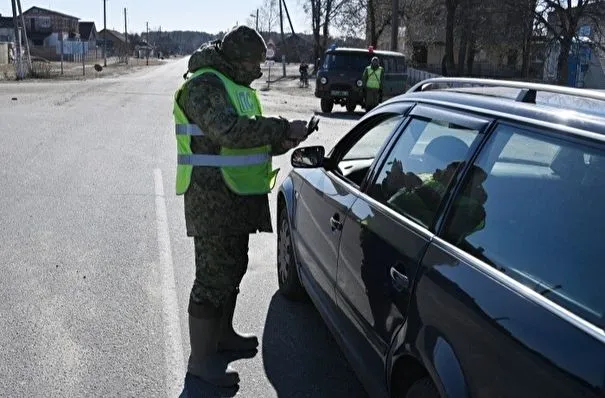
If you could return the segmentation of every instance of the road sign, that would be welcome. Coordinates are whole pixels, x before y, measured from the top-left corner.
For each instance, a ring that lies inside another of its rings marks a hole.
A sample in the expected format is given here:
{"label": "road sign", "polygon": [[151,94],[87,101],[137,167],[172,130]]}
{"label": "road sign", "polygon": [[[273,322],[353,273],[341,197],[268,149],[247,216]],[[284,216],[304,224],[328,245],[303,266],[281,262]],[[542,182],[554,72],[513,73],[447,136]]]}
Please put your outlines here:
{"label": "road sign", "polygon": [[275,56],[275,52],[273,48],[268,48],[266,53],[266,57],[269,59],[271,59]]}
{"label": "road sign", "polygon": [[275,61],[273,60],[268,60],[265,62],[265,66],[268,67],[273,67],[275,63]]}

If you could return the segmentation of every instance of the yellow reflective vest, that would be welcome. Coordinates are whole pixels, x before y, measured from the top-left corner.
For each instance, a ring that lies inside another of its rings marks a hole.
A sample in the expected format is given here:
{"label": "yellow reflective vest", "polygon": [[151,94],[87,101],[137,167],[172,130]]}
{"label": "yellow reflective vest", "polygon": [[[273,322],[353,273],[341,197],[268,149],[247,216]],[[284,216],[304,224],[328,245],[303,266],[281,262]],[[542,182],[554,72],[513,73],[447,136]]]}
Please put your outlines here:
{"label": "yellow reflective vest", "polygon": [[190,184],[193,167],[219,167],[226,184],[233,192],[242,195],[256,195],[269,193],[273,189],[279,169],[272,171],[272,160],[270,154],[271,146],[267,145],[253,148],[236,149],[221,147],[220,154],[203,154],[193,153],[190,146],[192,136],[204,136],[205,134],[198,126],[189,120],[178,103],[178,99],[187,82],[209,72],[220,78],[226,89],[231,102],[239,116],[250,117],[262,116],[262,109],[256,91],[248,87],[239,85],[221,73],[211,68],[203,68],[193,73],[175,94],[173,114],[175,121],[178,160],[176,182],[176,192],[179,196],[186,192]]}
{"label": "yellow reflective vest", "polygon": [[366,88],[375,89],[380,89],[382,75],[384,70],[382,66],[374,70],[371,66],[367,66],[365,72],[367,75]]}

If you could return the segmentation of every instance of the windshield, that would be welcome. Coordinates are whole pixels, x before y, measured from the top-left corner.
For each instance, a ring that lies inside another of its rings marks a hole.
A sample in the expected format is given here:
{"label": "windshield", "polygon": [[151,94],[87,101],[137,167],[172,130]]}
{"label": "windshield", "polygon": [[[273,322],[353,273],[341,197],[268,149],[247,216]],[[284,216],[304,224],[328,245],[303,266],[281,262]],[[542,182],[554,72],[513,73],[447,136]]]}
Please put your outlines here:
{"label": "windshield", "polygon": [[326,55],[324,63],[324,69],[335,70],[342,70],[363,72],[364,68],[369,65],[371,58],[369,54],[338,53],[330,53]]}

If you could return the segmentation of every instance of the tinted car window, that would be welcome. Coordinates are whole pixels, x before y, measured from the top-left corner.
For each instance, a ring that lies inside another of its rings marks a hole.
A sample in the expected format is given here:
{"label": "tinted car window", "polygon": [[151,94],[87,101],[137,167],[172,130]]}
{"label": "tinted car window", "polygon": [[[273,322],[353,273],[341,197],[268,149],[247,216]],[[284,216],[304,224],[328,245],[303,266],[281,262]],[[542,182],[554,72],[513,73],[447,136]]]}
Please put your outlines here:
{"label": "tinted car window", "polygon": [[452,214],[447,223],[444,238],[551,300],[602,327],[605,308],[605,270],[602,259],[602,246],[605,233],[605,149],[595,144],[565,141],[510,126],[501,126],[490,139],[471,170],[460,195],[455,201]]}
{"label": "tinted car window", "polygon": [[435,120],[412,119],[395,145],[379,173],[376,181],[369,189],[370,196],[400,213],[429,228],[433,222],[448,186],[460,165],[467,157],[472,141],[478,137],[478,131]]}
{"label": "tinted car window", "polygon": [[381,148],[390,135],[399,125],[404,116],[397,114],[392,114],[384,119],[384,115],[378,116],[379,121],[371,122],[365,131],[363,130],[357,135],[358,139],[346,153],[341,157],[336,171],[343,176],[356,185],[360,186]]}
{"label": "tinted car window", "polygon": [[372,159],[375,157],[385,141],[400,122],[404,116],[398,115],[393,115],[393,116],[373,126],[366,132],[363,135],[344,156],[342,160],[365,159]]}

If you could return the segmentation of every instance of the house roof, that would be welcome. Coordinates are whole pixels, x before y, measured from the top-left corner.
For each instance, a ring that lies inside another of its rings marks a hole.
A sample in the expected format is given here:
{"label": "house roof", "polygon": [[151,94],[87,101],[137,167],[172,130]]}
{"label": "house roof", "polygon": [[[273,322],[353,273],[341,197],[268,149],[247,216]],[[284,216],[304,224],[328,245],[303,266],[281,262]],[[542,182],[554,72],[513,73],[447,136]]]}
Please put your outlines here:
{"label": "house roof", "polygon": [[95,23],[93,22],[80,22],[79,25],[79,33],[81,38],[85,39],[89,39],[92,33],[95,28]]}
{"label": "house roof", "polygon": [[[124,35],[118,31],[107,29],[108,36],[109,35],[113,36],[117,39],[122,42],[126,43],[126,39]],[[104,29],[99,32],[99,36],[103,38],[104,38],[104,33],[106,30]]]}
{"label": "house roof", "polygon": [[0,28],[12,28],[13,26],[13,18],[5,17],[0,16]]}
{"label": "house roof", "polygon": [[31,14],[34,10],[38,13],[46,14],[50,14],[60,16],[66,18],[74,19],[79,20],[79,18],[69,15],[55,11],[50,10],[39,7],[34,6],[27,10],[23,13],[24,15]]}

